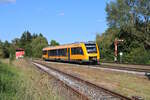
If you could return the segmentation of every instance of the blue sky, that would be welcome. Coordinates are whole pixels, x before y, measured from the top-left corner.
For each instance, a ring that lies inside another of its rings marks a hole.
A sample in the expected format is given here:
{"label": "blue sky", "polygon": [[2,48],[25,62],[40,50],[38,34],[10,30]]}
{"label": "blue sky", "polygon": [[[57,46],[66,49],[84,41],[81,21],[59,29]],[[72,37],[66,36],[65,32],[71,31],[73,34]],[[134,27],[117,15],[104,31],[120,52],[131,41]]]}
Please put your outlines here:
{"label": "blue sky", "polygon": [[41,32],[48,40],[49,42],[52,38],[53,39],[61,43],[61,44],[77,42],[84,41],[91,41],[95,40],[96,35],[97,31],[98,33],[102,33],[107,29],[106,14],[105,9],[107,0],[0,0],[0,40],[4,41],[6,40],[10,41],[15,38],[20,37],[22,33],[26,30],[28,30],[32,33],[39,33]]}

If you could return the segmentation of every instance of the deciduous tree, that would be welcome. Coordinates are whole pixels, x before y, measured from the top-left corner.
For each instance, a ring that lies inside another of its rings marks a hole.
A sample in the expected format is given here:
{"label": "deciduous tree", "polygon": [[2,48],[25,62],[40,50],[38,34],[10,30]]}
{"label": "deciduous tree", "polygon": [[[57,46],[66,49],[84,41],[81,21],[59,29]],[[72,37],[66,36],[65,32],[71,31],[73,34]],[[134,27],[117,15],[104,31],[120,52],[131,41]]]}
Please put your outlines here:
{"label": "deciduous tree", "polygon": [[51,40],[50,45],[51,46],[58,46],[60,44],[54,40]]}
{"label": "deciduous tree", "polygon": [[29,48],[33,51],[32,52],[33,57],[37,57],[41,58],[42,56],[42,49],[47,46],[48,46],[48,43],[46,38],[44,37],[38,36],[40,37],[38,37],[34,39],[33,40],[31,44],[31,48]]}

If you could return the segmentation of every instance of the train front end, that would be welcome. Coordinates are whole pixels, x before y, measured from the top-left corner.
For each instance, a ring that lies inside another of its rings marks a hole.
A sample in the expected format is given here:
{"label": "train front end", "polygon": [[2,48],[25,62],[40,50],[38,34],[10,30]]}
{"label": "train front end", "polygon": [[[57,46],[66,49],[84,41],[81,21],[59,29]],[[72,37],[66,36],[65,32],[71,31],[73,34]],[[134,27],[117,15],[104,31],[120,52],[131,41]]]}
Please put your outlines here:
{"label": "train front end", "polygon": [[86,53],[87,57],[86,57],[88,62],[96,64],[99,64],[100,59],[100,55],[98,45],[94,42],[86,42],[88,43],[84,43],[86,49]]}

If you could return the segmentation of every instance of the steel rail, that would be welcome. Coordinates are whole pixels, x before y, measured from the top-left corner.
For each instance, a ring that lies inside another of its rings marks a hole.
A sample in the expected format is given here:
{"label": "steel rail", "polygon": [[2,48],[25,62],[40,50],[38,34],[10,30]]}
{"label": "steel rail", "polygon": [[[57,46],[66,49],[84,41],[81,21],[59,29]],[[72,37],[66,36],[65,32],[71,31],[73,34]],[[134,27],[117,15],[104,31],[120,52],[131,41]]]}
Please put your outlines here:
{"label": "steel rail", "polygon": [[[103,68],[108,68],[121,70],[130,71],[141,72],[150,73],[150,67],[149,69],[147,68],[143,68],[129,67],[124,67],[112,65],[103,65],[99,64],[101,65],[88,65],[90,68],[95,67],[100,68],[98,67]],[[43,61],[44,60],[38,59],[39,61]],[[85,65],[80,65],[83,66]],[[63,64],[63,63],[62,62],[62,64]],[[66,63],[65,62],[65,64],[66,64]],[[73,64],[74,64],[74,63],[73,62]],[[75,63],[75,65],[76,65],[76,64]],[[79,65],[79,64],[78,63],[78,65]]]}
{"label": "steel rail", "polygon": [[[147,73],[145,72],[149,73],[150,71],[150,69],[142,68],[137,68],[133,67],[135,68],[131,67],[123,67],[117,66],[113,65],[115,66],[111,65],[106,66],[108,65],[95,65],[95,67],[108,68],[121,70],[132,71],[139,72],[143,72]],[[91,67],[92,67],[92,66],[91,65]]]}
{"label": "steel rail", "polygon": [[[101,90],[106,93],[111,95],[112,96],[120,99],[121,100],[133,100],[131,98],[124,96],[118,93],[112,91],[104,88],[100,86],[90,82],[84,79],[82,79],[76,76],[63,72],[55,68],[49,66],[45,64],[37,62],[38,61],[34,61],[32,62],[37,63],[44,66],[49,68],[53,70],[59,72],[57,73],[61,73],[70,77],[72,77],[72,78],[84,83],[87,85],[91,86],[97,89]],[[84,95],[82,93],[76,90],[75,91],[77,92],[82,95]],[[84,97],[86,97],[85,94]]]}
{"label": "steel rail", "polygon": [[150,64],[141,64],[129,63],[125,63],[113,62],[109,62],[105,61],[101,63],[115,64],[120,64],[129,65],[133,65],[144,66],[148,66],[149,68]]}
{"label": "steel rail", "polygon": [[[33,62],[35,63],[31,63],[34,65],[39,69],[44,72],[45,72],[50,75],[54,77],[56,79],[60,81],[63,85],[64,86],[68,88],[66,89],[73,91],[77,96],[78,94],[78,97],[82,100],[89,100],[88,97],[83,94],[79,91],[78,91],[75,89],[66,84],[62,81],[60,80],[56,77],[50,74],[45,70],[43,70],[43,69],[39,67],[35,64],[33,64],[38,62],[32,61]],[[38,64],[42,65],[44,64],[39,63]],[[44,65],[44,66],[45,66],[46,65]],[[52,69],[52,68],[51,67],[51,69]],[[55,69],[55,71],[56,71],[56,70]]]}

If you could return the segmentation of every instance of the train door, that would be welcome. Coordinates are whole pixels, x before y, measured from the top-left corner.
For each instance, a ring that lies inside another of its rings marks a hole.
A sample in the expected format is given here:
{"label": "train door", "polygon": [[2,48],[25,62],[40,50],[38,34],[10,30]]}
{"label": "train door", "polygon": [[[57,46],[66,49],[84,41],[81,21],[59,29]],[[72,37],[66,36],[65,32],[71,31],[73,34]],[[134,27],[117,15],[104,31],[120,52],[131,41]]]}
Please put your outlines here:
{"label": "train door", "polygon": [[70,48],[68,48],[68,61],[70,61]]}

